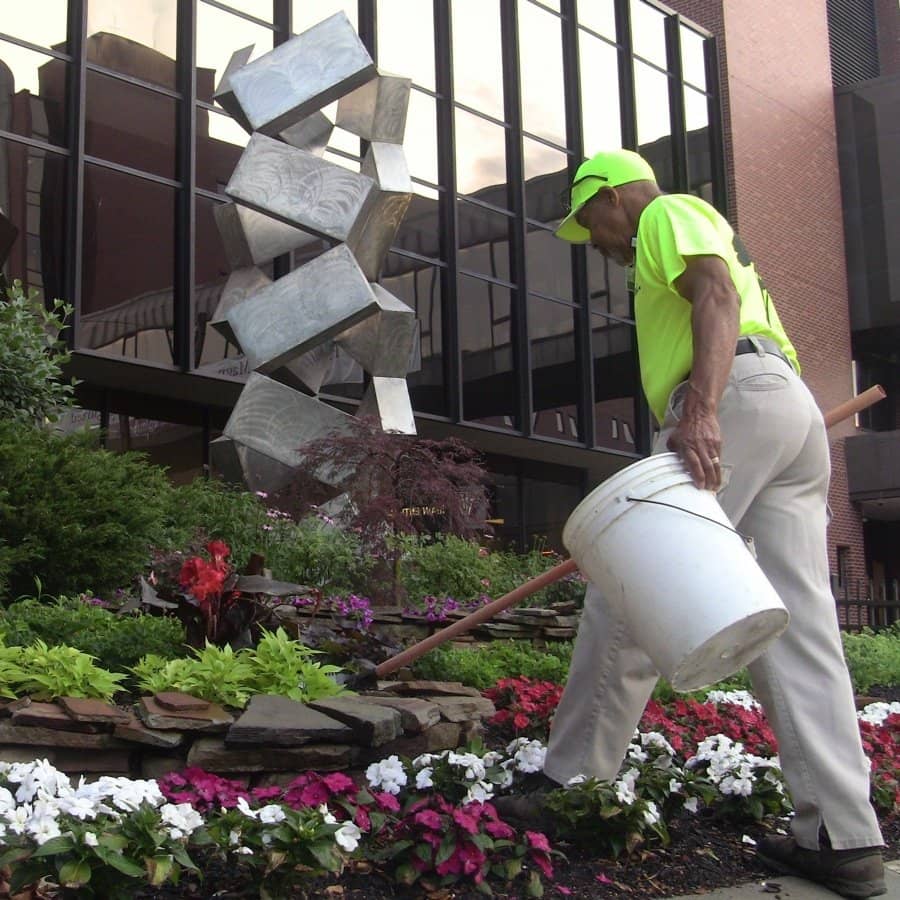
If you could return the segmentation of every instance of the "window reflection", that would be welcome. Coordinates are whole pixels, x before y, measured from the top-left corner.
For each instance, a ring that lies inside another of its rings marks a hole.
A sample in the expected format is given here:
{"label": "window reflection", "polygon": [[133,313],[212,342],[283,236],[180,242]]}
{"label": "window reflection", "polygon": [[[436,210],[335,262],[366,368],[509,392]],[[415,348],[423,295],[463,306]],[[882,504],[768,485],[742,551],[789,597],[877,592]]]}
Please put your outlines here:
{"label": "window reflection", "polygon": [[442,341],[442,311],[441,272],[438,267],[426,265],[391,254],[386,267],[392,274],[381,279],[381,284],[415,311],[419,325],[419,352],[407,377],[413,409],[417,412],[446,416],[447,412]]}
{"label": "window reflection", "polygon": [[434,33],[431,7],[423,5],[421,0],[378,0],[377,11],[377,52],[379,68],[412,78],[413,82],[431,90],[435,90]]}
{"label": "window reflection", "polygon": [[632,316],[631,303],[627,287],[627,274],[626,269],[611,261],[606,260],[601,253],[587,247],[586,251],[588,283],[588,292],[590,308],[593,313],[601,313],[629,320]]}
{"label": "window reflection", "polygon": [[452,0],[451,16],[452,26],[454,97],[459,102],[499,119],[503,119],[502,47],[500,25],[500,6],[496,3],[486,3],[481,0]]}
{"label": "window reflection", "polygon": [[[569,468],[570,477],[564,482],[556,479],[554,471],[548,472],[546,476],[539,478],[524,478],[522,493],[524,501],[524,512],[530,547],[538,546],[563,552],[562,531],[571,513],[583,497],[581,485],[581,471]],[[557,471],[564,467],[552,467]]]}
{"label": "window reflection", "polygon": [[0,207],[18,231],[18,235],[3,234],[3,246],[12,241],[3,271],[8,279],[20,279],[27,290],[35,289],[45,297],[68,299],[63,292],[64,227],[63,216],[66,200],[65,157],[9,140],[0,140]]}
{"label": "window reflection", "polygon": [[472,277],[460,275],[458,282],[459,335],[463,378],[463,417],[470,421],[477,421],[497,427],[517,429],[517,397],[513,350],[511,342],[512,324],[510,291],[506,288]]}
{"label": "window reflection", "polygon": [[636,364],[633,348],[634,331],[632,326],[607,319],[601,316],[592,316],[591,333],[594,385],[595,446],[629,452],[635,452],[636,399],[639,388]]}
{"label": "window reflection", "polygon": [[[473,193],[489,186],[506,184],[505,128],[457,108],[455,112],[457,189],[461,193]],[[502,203],[506,203],[505,194]]]}
{"label": "window reflection", "polygon": [[110,76],[88,70],[86,74],[85,131],[85,150],[88,155],[112,161],[171,179],[175,179],[175,123],[177,104],[173,98]]}
{"label": "window reflection", "polygon": [[[418,187],[412,198],[394,242],[394,246],[420,256],[436,259],[440,259],[441,253],[437,197],[429,197],[421,195],[421,187]],[[387,257],[386,270],[393,264],[395,257]]]}
{"label": "window reflection", "polygon": [[86,51],[88,60],[101,66],[173,89],[175,88],[175,66],[177,27],[177,0],[129,0],[128,4],[117,0],[87,0],[87,12]]}
{"label": "window reflection", "polygon": [[616,33],[614,0],[577,0],[577,15],[579,24],[588,27],[593,31],[613,41],[616,41]]}
{"label": "window reflection", "polygon": [[434,184],[438,183],[436,108],[435,100],[423,92],[413,89],[410,94],[403,148],[411,176]]}
{"label": "window reflection", "polygon": [[526,235],[526,263],[528,289],[542,294],[569,300],[573,299],[570,245],[556,238],[551,230],[531,226]]}
{"label": "window reflection", "polygon": [[497,279],[510,281],[509,250],[509,231],[512,220],[507,216],[474,204],[461,200],[457,203],[458,231],[458,263],[460,268],[485,274]]}
{"label": "window reflection", "polygon": [[249,139],[248,133],[229,116],[198,106],[196,110],[196,182],[198,187],[215,193],[224,194],[224,189]]}
{"label": "window reflection", "polygon": [[218,8],[199,2],[197,9],[197,40],[196,44],[197,98],[212,104],[215,89],[234,52],[254,44],[251,60],[260,56],[273,48],[273,31]]}
{"label": "window reflection", "polygon": [[273,22],[273,0],[219,0],[225,5],[261,20],[269,23]]}
{"label": "window reflection", "polygon": [[708,124],[708,97],[686,86],[684,92],[686,126],[687,130],[688,180],[690,192],[695,193],[712,203],[713,195],[710,135]]}
{"label": "window reflection", "polygon": [[569,181],[567,167],[567,155],[552,149],[541,143],[526,138],[522,140],[524,145],[525,193],[526,214],[529,218],[544,222],[562,218],[568,198]]}
{"label": "window reflection", "polygon": [[68,62],[0,40],[0,129],[17,134],[59,145],[65,145],[66,78]]}
{"label": "window reflection", "polygon": [[[199,427],[184,424],[131,417],[113,413],[109,418],[109,427],[105,435],[104,444],[106,449],[116,452],[139,451],[147,454],[149,463],[166,467],[168,477],[177,484],[185,484],[202,474],[202,465],[204,457],[203,430]],[[95,415],[99,426],[99,414]]]}
{"label": "window reflection", "polygon": [[705,55],[705,39],[699,34],[686,26],[682,25],[680,30],[683,79],[702,90],[706,90]]}
{"label": "window reflection", "polygon": [[531,356],[534,421],[532,426],[535,434],[570,441],[578,441],[578,419],[577,415],[578,381],[575,344],[575,309],[570,305],[528,296],[528,328]]}
{"label": "window reflection", "polygon": [[29,0],[29,3],[4,3],[2,21],[0,21],[0,31],[39,46],[49,47],[63,52],[67,52],[67,0]]}
{"label": "window reflection", "polygon": [[354,28],[358,30],[357,0],[292,0],[292,25],[295,33],[300,33],[315,25],[339,11],[344,11]]}
{"label": "window reflection", "polygon": [[162,363],[173,363],[173,326],[174,190],[160,184],[86,163],[85,168],[81,310],[80,330],[76,335],[77,346],[120,356]]}
{"label": "window reflection", "polygon": [[635,61],[634,67],[638,141],[640,150],[652,165],[661,188],[668,191],[675,189],[671,141],[671,126],[668,93],[669,76],[639,61]]}
{"label": "window reflection", "polygon": [[520,69],[523,127],[526,131],[565,146],[566,138],[561,22],[560,18],[526,0],[520,0],[518,8],[519,15]]}
{"label": "window reflection", "polygon": [[631,16],[631,28],[632,42],[634,53],[663,68],[667,68],[667,60],[665,34],[665,14],[643,2],[643,0],[631,0],[630,8]]}
{"label": "window reflection", "polygon": [[620,110],[618,65],[616,48],[580,29],[579,34],[579,47],[582,119],[585,157],[604,149],[614,148],[622,146]]}

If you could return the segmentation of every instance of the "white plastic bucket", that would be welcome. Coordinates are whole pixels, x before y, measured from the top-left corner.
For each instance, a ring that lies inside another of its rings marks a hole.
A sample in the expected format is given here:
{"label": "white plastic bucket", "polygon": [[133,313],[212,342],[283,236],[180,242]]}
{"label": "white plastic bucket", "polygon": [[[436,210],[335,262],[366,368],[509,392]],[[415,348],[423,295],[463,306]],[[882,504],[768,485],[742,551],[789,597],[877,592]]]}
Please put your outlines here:
{"label": "white plastic bucket", "polygon": [[601,591],[607,601],[623,613],[631,635],[675,689],[687,692],[726,678],[755,658],[787,627],[789,615],[743,538],[734,529],[712,492],[697,489],[676,453],[662,453],[634,463],[604,482],[583,500],[569,518],[563,532],[563,542],[583,574]]}

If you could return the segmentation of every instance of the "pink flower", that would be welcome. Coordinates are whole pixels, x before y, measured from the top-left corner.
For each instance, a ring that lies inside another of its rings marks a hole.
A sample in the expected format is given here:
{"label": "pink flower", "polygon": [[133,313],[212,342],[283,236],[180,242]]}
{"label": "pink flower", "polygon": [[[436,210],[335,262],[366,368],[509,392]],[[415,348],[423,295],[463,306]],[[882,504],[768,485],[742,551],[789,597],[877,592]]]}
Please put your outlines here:
{"label": "pink flower", "polygon": [[373,796],[377,804],[382,810],[395,813],[400,811],[400,805],[398,800],[391,794],[384,792],[373,792]]}
{"label": "pink flower", "polygon": [[553,875],[553,869],[548,855],[541,851],[532,850],[530,855],[533,862],[542,872],[548,879],[552,879]]}
{"label": "pink flower", "polygon": [[572,894],[571,890],[561,885],[554,885],[554,886],[558,892],[562,894],[567,896]]}
{"label": "pink flower", "polygon": [[452,814],[454,820],[459,827],[469,834],[476,834],[478,830],[478,824],[476,818],[468,814],[465,809],[455,809]]}
{"label": "pink flower", "polygon": [[503,822],[498,820],[489,820],[484,824],[485,831],[492,837],[499,839],[512,839],[515,835],[515,831],[510,826]]}
{"label": "pink flower", "polygon": [[434,830],[438,831],[442,829],[442,823],[439,815],[434,810],[426,809],[415,814],[414,819],[415,823]]}
{"label": "pink flower", "polygon": [[551,850],[548,840],[545,834],[539,832],[525,831],[526,838],[530,846],[534,849],[549,853]]}
{"label": "pink flower", "polygon": [[333,793],[347,793],[355,791],[356,785],[352,778],[343,773],[335,772],[324,776],[322,780]]}

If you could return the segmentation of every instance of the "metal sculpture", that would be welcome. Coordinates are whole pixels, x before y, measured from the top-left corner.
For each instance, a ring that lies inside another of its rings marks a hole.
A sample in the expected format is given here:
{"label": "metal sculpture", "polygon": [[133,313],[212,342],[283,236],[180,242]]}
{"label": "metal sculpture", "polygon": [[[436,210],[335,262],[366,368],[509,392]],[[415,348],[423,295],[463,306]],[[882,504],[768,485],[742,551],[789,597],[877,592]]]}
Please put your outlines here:
{"label": "metal sculpture", "polygon": [[[316,398],[333,365],[351,357],[371,378],[357,414],[377,416],[384,430],[415,434],[415,425],[406,379],[417,358],[418,329],[414,311],[375,282],[409,204],[413,192],[402,147],[411,80],[379,72],[345,14],[341,11],[251,62],[252,46],[235,52],[217,87],[214,98],[252,135],[224,191],[232,201],[215,210],[215,217],[232,271],[211,324],[244,354],[252,371],[221,437],[211,443],[212,465],[230,480],[241,480],[252,490],[276,491],[288,484],[296,474],[304,444],[351,423],[353,418]],[[324,159],[322,155],[336,125],[370,142],[358,173]],[[294,251],[315,252],[317,241],[325,251],[273,282],[261,269],[274,257]],[[333,470],[307,473],[335,495],[348,472]],[[339,100],[335,125],[320,109],[334,100]]]}

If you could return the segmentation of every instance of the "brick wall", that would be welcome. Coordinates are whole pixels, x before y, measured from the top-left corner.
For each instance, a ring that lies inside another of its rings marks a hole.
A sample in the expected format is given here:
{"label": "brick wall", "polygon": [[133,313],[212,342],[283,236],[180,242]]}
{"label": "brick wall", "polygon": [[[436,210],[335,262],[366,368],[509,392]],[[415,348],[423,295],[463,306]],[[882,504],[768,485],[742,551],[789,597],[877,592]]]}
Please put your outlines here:
{"label": "brick wall", "polygon": [[[730,218],[754,257],[799,354],[805,378],[821,407],[827,410],[851,396],[850,341],[841,205],[826,13],[822,0],[757,0],[753,3],[724,3],[720,0],[670,0],[671,6],[718,37],[722,72]],[[850,568],[861,578],[865,570],[861,518],[848,500],[842,438],[853,432],[852,420],[832,430],[833,479],[830,500],[833,516],[829,534],[830,563],[834,570],[836,545],[851,546]]]}

